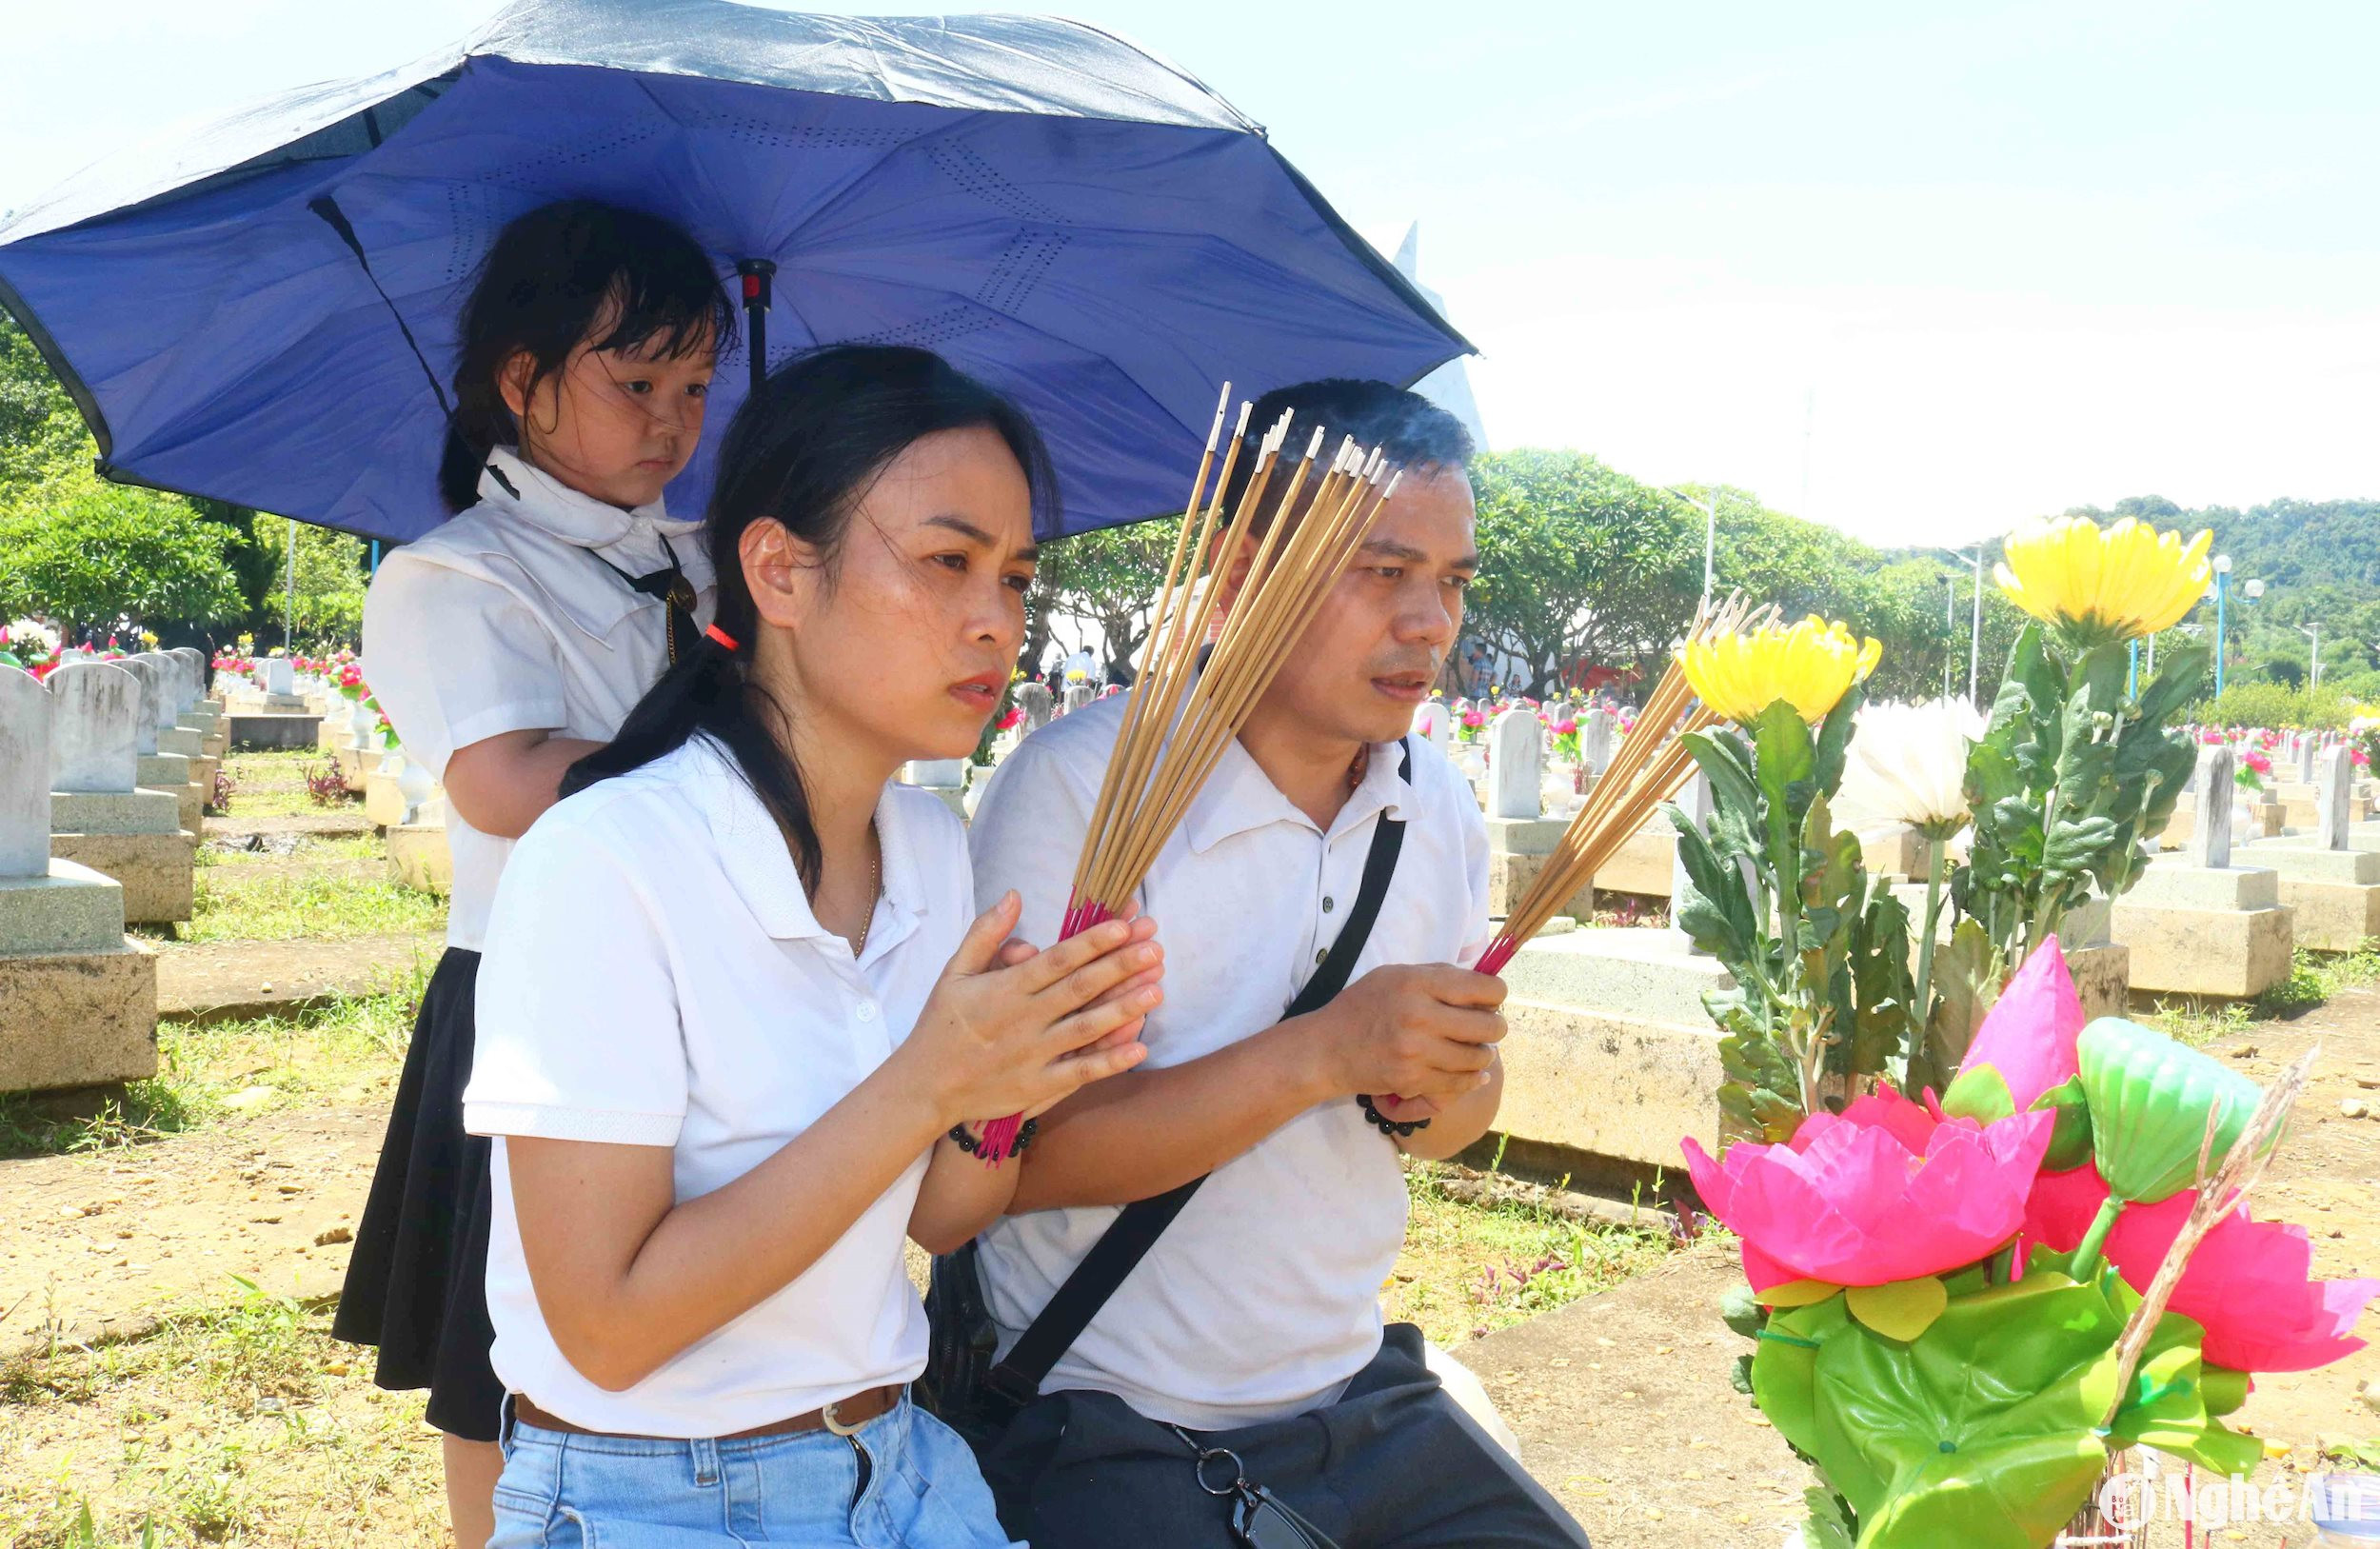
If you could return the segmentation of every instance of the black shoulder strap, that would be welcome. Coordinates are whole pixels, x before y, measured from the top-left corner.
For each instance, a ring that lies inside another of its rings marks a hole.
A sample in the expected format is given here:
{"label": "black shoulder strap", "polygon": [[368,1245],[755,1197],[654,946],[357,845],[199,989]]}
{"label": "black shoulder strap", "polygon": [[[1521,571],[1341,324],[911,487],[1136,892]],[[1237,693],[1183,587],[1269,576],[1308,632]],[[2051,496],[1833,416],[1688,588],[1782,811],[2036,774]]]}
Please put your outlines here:
{"label": "black shoulder strap", "polygon": [[[1039,1396],[1041,1382],[1204,1182],[1203,1175],[1164,1193],[1128,1204],[1055,1293],[1029,1328],[987,1376],[991,1387],[1021,1405]],[[1328,954],[1284,1010],[1284,1020],[1320,1009],[1345,986],[1369,937],[1395,871],[1403,838],[1404,821],[1382,814],[1377,824],[1355,902]],[[1412,755],[1409,744],[1400,740],[1399,779],[1411,780]]]}

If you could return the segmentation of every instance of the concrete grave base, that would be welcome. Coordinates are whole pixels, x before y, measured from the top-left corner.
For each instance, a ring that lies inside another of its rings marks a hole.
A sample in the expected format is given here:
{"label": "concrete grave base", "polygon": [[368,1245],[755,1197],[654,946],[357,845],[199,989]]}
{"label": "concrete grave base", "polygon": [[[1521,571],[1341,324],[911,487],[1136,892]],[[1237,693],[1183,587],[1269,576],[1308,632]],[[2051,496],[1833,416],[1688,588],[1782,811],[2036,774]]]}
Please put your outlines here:
{"label": "concrete grave base", "polygon": [[0,954],[0,1093],[68,1088],[147,1079],[158,1070],[155,1036],[157,1014],[156,957],[147,944],[122,936],[120,927],[112,944],[104,950]]}
{"label": "concrete grave base", "polygon": [[172,792],[144,789],[124,792],[51,792],[50,824],[53,833],[68,832],[89,834],[146,834],[171,833],[180,829],[178,801]]}
{"label": "concrete grave base", "polygon": [[364,785],[364,807],[367,820],[377,827],[387,829],[402,824],[406,806],[405,797],[399,786],[400,775],[380,773],[376,768],[367,773]]}
{"label": "concrete grave base", "polygon": [[[1490,853],[1489,914],[1498,919],[1508,916],[1543,871],[1549,858],[1542,854]],[[1593,918],[1595,888],[1591,885],[1582,886],[1556,909],[1557,918],[1565,915],[1584,922]]]}
{"label": "concrete grave base", "polygon": [[106,833],[52,832],[51,846],[53,858],[72,862],[115,881],[123,888],[123,917],[127,923],[160,923],[190,921],[193,909],[196,835],[177,829],[160,833]]}
{"label": "concrete grave base", "polygon": [[367,778],[376,758],[369,759],[362,750],[349,746],[339,750],[336,755],[336,762],[347,790],[352,794],[360,794],[364,791]]}
{"label": "concrete grave base", "polygon": [[1913,827],[1906,824],[1895,824],[1872,836],[1861,835],[1862,863],[1873,876],[1899,878],[1923,882],[1930,874],[1933,846]]}
{"label": "concrete grave base", "polygon": [[1507,1075],[1496,1128],[1515,1138],[1570,1152],[1675,1169],[1681,1164],[1678,1139],[1692,1136],[1716,1152],[1720,1131],[1719,1088],[1724,1079],[1717,1033],[1705,1017],[1697,1025],[1514,997],[1503,1007],[1509,1032],[1499,1046]]}
{"label": "concrete grave base", "polygon": [[2160,861],[2112,908],[2112,936],[2131,949],[2131,987],[2145,991],[2249,999],[2287,978],[2291,968],[2293,940],[2291,911],[2280,903],[2277,873],[2258,867],[2197,867]]}
{"label": "concrete grave base", "polygon": [[197,730],[177,725],[157,729],[158,750],[162,753],[177,754],[195,759],[203,754],[204,735]]}
{"label": "concrete grave base", "polygon": [[2326,850],[2296,843],[2261,842],[2239,852],[2245,861],[2279,873],[2279,902],[2293,910],[2294,943],[2321,951],[2350,953],[2380,933],[2380,850]]}
{"label": "concrete grave base", "polygon": [[451,893],[453,866],[445,824],[417,824],[394,825],[387,830],[385,843],[393,876],[402,884],[445,895]]}
{"label": "concrete grave base", "polygon": [[335,754],[352,743],[352,726],[347,716],[327,717],[321,718],[314,739],[314,745],[317,751]]}
{"label": "concrete grave base", "polygon": [[2163,851],[2182,850],[2189,844],[2195,820],[2196,804],[2193,797],[2185,794],[2178,801],[2166,825],[2154,838],[2155,847]]}
{"label": "concrete grave base", "polygon": [[1652,823],[1623,843],[1591,881],[1601,891],[1630,893],[1667,899],[1672,892],[1677,833],[1665,816],[1656,816]]}
{"label": "concrete grave base", "polygon": [[138,755],[135,784],[149,788],[171,790],[192,783],[189,761],[185,755],[160,753]]}
{"label": "concrete grave base", "polygon": [[1490,817],[1486,821],[1492,854],[1544,857],[1553,853],[1569,825],[1565,820],[1553,817],[1531,819],[1502,819]]}
{"label": "concrete grave base", "polygon": [[0,953],[26,954],[101,952],[114,950],[123,939],[123,893],[120,884],[83,865],[52,857],[46,876],[0,878]]}
{"label": "concrete grave base", "polygon": [[1650,1166],[1676,1166],[1678,1139],[1690,1135],[1716,1150],[1720,1128],[1718,1033],[1701,1005],[1701,991],[1729,984],[1728,974],[1713,960],[1693,954],[1683,939],[1664,928],[1586,929],[1532,941],[1503,971],[1512,992],[1504,1009],[1510,1030],[1500,1048],[1508,1072],[1497,1129],[1516,1139],[1560,1151]]}
{"label": "concrete grave base", "polygon": [[233,713],[228,717],[229,745],[236,750],[263,750],[314,747],[323,717],[303,713],[284,712],[257,713]]}

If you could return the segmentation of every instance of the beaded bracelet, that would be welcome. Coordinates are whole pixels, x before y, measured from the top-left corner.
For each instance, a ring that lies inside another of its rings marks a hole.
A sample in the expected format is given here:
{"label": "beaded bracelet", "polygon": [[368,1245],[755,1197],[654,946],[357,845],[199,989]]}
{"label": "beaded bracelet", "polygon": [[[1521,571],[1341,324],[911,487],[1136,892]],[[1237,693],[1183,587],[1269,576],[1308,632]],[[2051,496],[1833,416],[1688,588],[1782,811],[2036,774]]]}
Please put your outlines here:
{"label": "beaded bracelet", "polygon": [[1388,1119],[1378,1110],[1370,1095],[1359,1094],[1357,1098],[1366,1121],[1387,1137],[1409,1137],[1418,1131],[1428,1128],[1431,1121],[1426,1118],[1411,1121],[1398,1121]]}
{"label": "beaded bracelet", "polygon": [[[1038,1119],[1026,1119],[1021,1125],[1009,1148],[1009,1156],[1021,1156],[1038,1133]],[[975,1136],[962,1124],[952,1127],[947,1136],[964,1153],[971,1156],[978,1154],[982,1144]]]}

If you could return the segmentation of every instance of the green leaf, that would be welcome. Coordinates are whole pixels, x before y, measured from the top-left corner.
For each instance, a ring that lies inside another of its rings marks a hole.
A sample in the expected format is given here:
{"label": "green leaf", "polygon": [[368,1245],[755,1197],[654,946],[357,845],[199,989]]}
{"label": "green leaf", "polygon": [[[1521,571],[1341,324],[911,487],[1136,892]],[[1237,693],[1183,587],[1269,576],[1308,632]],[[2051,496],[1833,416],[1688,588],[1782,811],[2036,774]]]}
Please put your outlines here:
{"label": "green leaf", "polygon": [[1830,1490],[1815,1486],[1806,1489],[1804,1499],[1810,1514],[1801,1530],[1802,1549],[1854,1549],[1856,1529],[1846,1502]]}
{"label": "green leaf", "polygon": [[1767,707],[1753,725],[1755,779],[1764,801],[1764,839],[1770,869],[1780,880],[1795,876],[1800,824],[1811,793],[1815,753],[1809,728],[1790,703],[1781,701]]}
{"label": "green leaf", "polygon": [[1767,1314],[1757,1301],[1748,1283],[1737,1283],[1723,1294],[1721,1304],[1721,1318],[1733,1331],[1748,1339],[1755,1338],[1766,1321]]}
{"label": "green leaf", "polygon": [[1899,1341],[1854,1322],[1842,1299],[1775,1315],[1755,1359],[1755,1393],[1764,1412],[1793,1444],[1815,1457],[1862,1524],[1858,1549],[2039,1549],[2087,1498],[2105,1464],[2108,1449],[2093,1433],[2112,1398],[2121,1317],[2103,1292],[2053,1273],[1954,1300],[1916,1340]]}

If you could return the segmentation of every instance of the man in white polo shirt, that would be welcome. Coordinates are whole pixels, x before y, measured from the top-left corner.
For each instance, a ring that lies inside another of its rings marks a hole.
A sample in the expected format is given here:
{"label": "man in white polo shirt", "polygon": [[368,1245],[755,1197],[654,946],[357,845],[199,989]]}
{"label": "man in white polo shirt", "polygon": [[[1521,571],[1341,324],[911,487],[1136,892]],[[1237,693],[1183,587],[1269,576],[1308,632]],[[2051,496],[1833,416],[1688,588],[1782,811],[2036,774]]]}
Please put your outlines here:
{"label": "man in white polo shirt", "polygon": [[[1143,1068],[1095,1086],[1044,1117],[1011,1215],[979,1240],[976,1269],[1004,1359],[1129,1203],[1205,1180],[1053,1363],[1032,1400],[981,1449],[1009,1533],[1044,1549],[1297,1544],[1241,1477],[1345,1549],[1584,1547],[1585,1534],[1457,1406],[1424,1367],[1418,1329],[1383,1326],[1377,1298],[1399,1253],[1408,1211],[1399,1153],[1444,1159],[1485,1133],[1499,1102],[1502,982],[1469,970],[1489,937],[1485,824],[1468,782],[1424,740],[1405,735],[1457,636],[1476,559],[1468,438],[1453,416],[1388,384],[1329,381],[1279,390],[1259,402],[1250,423],[1268,427],[1280,414],[1380,447],[1407,472],[1359,554],[1151,869],[1140,899],[1164,923],[1168,1003],[1149,1020]],[[1026,939],[1052,941],[1125,702],[1116,697],[1052,722],[1009,757],[987,791],[970,839],[979,892],[1021,891]],[[1309,977],[1348,966],[1347,987],[1318,1009],[1284,1016]],[[1393,831],[1376,914],[1359,903],[1367,868]],[[1359,932],[1360,953],[1321,969],[1342,929]]]}

